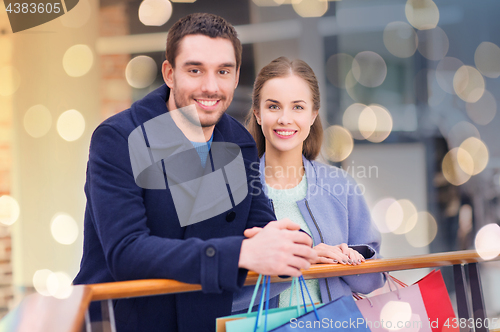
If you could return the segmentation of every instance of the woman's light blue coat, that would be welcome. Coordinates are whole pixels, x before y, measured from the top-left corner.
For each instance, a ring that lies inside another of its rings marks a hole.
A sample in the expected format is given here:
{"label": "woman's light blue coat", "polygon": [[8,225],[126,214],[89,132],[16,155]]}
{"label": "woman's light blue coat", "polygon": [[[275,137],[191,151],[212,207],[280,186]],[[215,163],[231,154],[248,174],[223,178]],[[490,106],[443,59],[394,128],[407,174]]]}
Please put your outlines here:
{"label": "woman's light blue coat", "polygon": [[[314,161],[302,157],[308,184],[307,194],[304,200],[296,201],[301,213],[311,232],[315,245],[323,242],[330,245],[337,245],[345,242],[352,248],[357,250],[367,259],[378,258],[381,238],[380,234],[371,220],[370,212],[363,196],[364,188],[356,183],[348,173],[339,168]],[[366,294],[384,285],[383,273],[372,273],[339,277],[323,278],[319,279],[322,301],[326,303],[345,295],[350,297],[352,291]],[[235,294],[233,302],[233,312],[247,308],[250,302],[253,286],[245,288],[242,292]],[[267,195],[267,189],[265,185],[265,154],[260,160],[259,168],[260,172],[260,180],[263,190]],[[290,283],[273,284],[270,296],[275,296],[290,286]]]}

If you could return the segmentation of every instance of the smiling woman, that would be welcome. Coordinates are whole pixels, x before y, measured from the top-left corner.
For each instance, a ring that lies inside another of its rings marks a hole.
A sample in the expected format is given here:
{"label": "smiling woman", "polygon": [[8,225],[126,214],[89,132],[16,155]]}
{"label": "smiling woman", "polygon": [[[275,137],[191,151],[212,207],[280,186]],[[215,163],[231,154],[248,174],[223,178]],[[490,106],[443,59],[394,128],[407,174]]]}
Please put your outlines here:
{"label": "smiling woman", "polygon": [[[380,234],[373,225],[362,192],[356,191],[357,186],[354,180],[344,171],[315,161],[321,149],[323,131],[318,113],[320,102],[318,82],[311,68],[303,61],[281,57],[274,60],[260,71],[254,85],[252,108],[248,116],[248,127],[257,144],[260,161],[260,178],[263,190],[269,198],[278,219],[288,218],[297,224],[313,238],[314,248],[318,256],[316,263],[333,263],[355,265],[362,264],[366,259],[377,258],[380,242]],[[382,274],[367,275],[306,281],[314,302],[328,302],[344,296],[351,296],[351,291],[368,293],[382,286]],[[290,290],[280,285],[271,289],[272,305],[289,306]],[[233,311],[241,310],[248,306],[247,293],[235,297],[233,304]],[[330,176],[339,173],[343,174],[339,176]]]}

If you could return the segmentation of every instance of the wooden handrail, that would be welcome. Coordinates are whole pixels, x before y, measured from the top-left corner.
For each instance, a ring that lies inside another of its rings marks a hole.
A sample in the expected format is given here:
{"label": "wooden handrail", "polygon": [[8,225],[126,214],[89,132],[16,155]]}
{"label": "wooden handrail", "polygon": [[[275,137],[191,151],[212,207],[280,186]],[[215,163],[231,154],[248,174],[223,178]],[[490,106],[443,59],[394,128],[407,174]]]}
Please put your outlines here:
{"label": "wooden handrail", "polygon": [[[31,297],[26,299],[21,318],[17,321],[21,328],[17,331],[45,331],[74,332],[79,331],[82,325],[84,316],[90,301],[135,297],[186,292],[201,290],[201,285],[188,284],[173,280],[157,279],[149,279],[75,286],[71,298],[64,300],[60,300],[35,294]],[[302,272],[306,279],[320,278],[390,271],[446,266],[469,263],[475,263],[485,261],[473,250],[467,251],[457,251],[408,257],[370,260],[356,266],[333,264],[320,264],[314,265],[308,270]],[[256,283],[258,276],[255,272],[249,272],[245,284],[252,285]],[[271,278],[271,282],[283,282],[289,280],[276,277]],[[59,319],[63,316],[69,318],[65,320],[66,324],[61,324]],[[493,260],[500,261],[500,255]]]}
{"label": "wooden handrail", "polygon": [[[359,265],[354,266],[337,264],[315,264],[308,270],[302,271],[305,279],[310,279],[349,275],[391,271],[446,266],[460,264],[482,262],[484,261],[475,250],[466,250],[431,254],[407,257],[369,260]],[[144,280],[139,280],[94,284],[87,285],[91,288],[93,301],[155,295],[196,291],[201,290],[201,285],[189,284],[173,280],[159,279],[148,279]],[[244,285],[254,285],[258,277],[257,273],[250,271]],[[290,280],[280,278],[276,276],[271,278],[271,282],[284,282]],[[492,260],[500,260],[499,256]]]}

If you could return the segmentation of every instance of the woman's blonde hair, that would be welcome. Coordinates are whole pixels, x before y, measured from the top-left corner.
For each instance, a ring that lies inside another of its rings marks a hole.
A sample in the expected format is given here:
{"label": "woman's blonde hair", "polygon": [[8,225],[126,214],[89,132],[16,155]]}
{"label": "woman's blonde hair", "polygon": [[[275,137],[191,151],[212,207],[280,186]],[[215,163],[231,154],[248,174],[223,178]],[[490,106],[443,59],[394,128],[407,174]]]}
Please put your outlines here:
{"label": "woman's blonde hair", "polygon": [[[254,110],[259,113],[260,107],[261,91],[264,84],[270,79],[286,77],[291,75],[295,75],[301,78],[308,84],[311,91],[313,104],[313,111],[318,111],[320,107],[320,95],[318,82],[314,73],[308,64],[301,60],[290,60],[285,57],[279,57],[271,62],[260,70],[255,81],[252,96],[252,107],[247,117],[246,122],[247,128],[256,141],[259,158],[265,153],[265,138],[262,131],[261,125],[259,125],[254,115]],[[302,152],[306,159],[313,160],[317,157],[320,151],[323,137],[323,130],[320,118],[319,113],[310,129],[310,133],[303,143]]]}

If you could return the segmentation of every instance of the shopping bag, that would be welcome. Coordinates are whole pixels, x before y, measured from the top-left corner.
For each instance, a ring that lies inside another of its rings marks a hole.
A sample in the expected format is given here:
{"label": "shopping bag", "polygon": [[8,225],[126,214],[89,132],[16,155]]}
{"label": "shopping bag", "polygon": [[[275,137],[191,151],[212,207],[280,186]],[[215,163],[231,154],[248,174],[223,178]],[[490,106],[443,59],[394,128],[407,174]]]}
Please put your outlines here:
{"label": "shopping bag", "polygon": [[414,285],[398,289],[392,277],[388,276],[387,278],[390,288],[392,283],[395,289],[390,292],[371,297],[358,300],[355,303],[364,317],[365,325],[373,332],[378,332],[403,329],[405,331],[411,331],[432,332],[429,322],[428,316],[420,290],[419,285]]}
{"label": "shopping bag", "polygon": [[440,270],[434,270],[414,284],[420,285],[419,286],[423,300],[429,319],[431,328],[433,332],[450,331],[458,331],[459,329],[454,311]]}
{"label": "shopping bag", "polygon": [[[292,319],[288,322],[272,330],[272,332],[276,332],[313,331],[329,331],[336,330],[362,332],[370,332],[366,325],[363,317],[354,300],[351,296],[344,296],[340,298],[319,307],[313,305],[313,311]],[[304,286],[305,282],[301,276]],[[309,293],[306,287],[308,295]]]}
{"label": "shopping bag", "polygon": [[[263,314],[263,308],[265,301],[263,301],[264,296],[268,296],[270,285],[270,277],[265,277],[264,279],[265,290],[261,294],[261,298],[258,311],[251,312],[251,308],[253,308],[258,290],[263,275],[260,275],[257,282],[251,301],[248,312],[244,314],[240,314],[217,318],[216,323],[216,332],[253,332],[254,328],[258,332],[264,331]],[[266,317],[267,319],[267,330],[279,326],[293,318],[297,317],[307,312],[310,309],[305,309],[304,305],[300,305],[297,277],[292,279],[292,292],[291,297],[292,299],[294,287],[297,300],[298,306],[291,306],[291,300],[289,307],[282,308],[268,309]],[[256,320],[260,320],[256,329],[255,328]],[[311,307],[309,304],[307,308]]]}
{"label": "shopping bag", "polygon": [[[398,329],[402,328],[406,331],[422,331],[427,332],[458,331],[458,328],[452,328],[455,321],[455,316],[443,278],[440,271],[433,270],[425,277],[410,286],[387,274],[386,274],[389,286],[394,285],[396,289],[384,294],[358,300],[356,303],[372,332]],[[403,287],[398,289],[395,283]]]}

